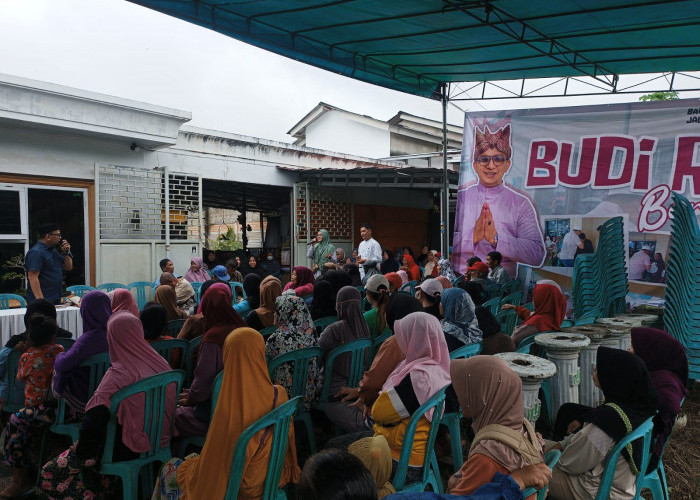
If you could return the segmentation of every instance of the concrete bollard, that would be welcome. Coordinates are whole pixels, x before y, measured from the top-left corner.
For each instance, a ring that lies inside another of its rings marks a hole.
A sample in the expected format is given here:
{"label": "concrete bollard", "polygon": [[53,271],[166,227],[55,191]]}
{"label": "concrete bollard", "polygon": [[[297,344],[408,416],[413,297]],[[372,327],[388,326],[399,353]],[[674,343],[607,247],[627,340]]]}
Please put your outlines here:
{"label": "concrete bollard", "polygon": [[641,322],[638,320],[631,320],[623,318],[616,317],[612,318],[600,318],[596,320],[596,324],[606,327],[617,341],[617,347],[621,349],[626,350],[631,344],[631,328],[641,326]]}
{"label": "concrete bollard", "polygon": [[550,415],[552,423],[561,405],[568,402],[579,403],[579,386],[581,379],[581,371],[578,363],[579,353],[582,348],[590,344],[590,339],[584,335],[560,332],[538,334],[535,338],[535,342],[546,350],[548,359],[556,365],[556,373],[550,381],[551,391],[551,404]]}
{"label": "concrete bollard", "polygon": [[534,426],[541,413],[541,403],[538,397],[539,390],[542,382],[554,376],[557,370],[555,364],[545,359],[532,355],[513,352],[501,353],[495,355],[505,360],[511,368],[521,379],[525,418]]}

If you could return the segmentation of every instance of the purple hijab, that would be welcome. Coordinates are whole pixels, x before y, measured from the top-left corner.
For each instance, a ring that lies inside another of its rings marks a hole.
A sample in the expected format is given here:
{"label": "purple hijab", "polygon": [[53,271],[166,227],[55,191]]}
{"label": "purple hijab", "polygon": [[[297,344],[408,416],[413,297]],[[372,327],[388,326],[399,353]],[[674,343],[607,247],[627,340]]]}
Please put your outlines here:
{"label": "purple hijab", "polygon": [[633,352],[644,361],[651,375],[652,382],[656,391],[658,412],[654,419],[655,425],[654,432],[657,438],[653,451],[656,459],[649,465],[654,465],[662,453],[665,444],[672,430],[677,415],[680,411],[681,403],[687,393],[686,386],[688,379],[688,361],[684,347],[680,342],[665,331],[651,328],[636,327],[631,330]]}
{"label": "purple hijab", "polygon": [[85,294],[81,301],[80,312],[83,323],[83,333],[69,350],[57,356],[54,365],[55,373],[53,383],[54,393],[66,398],[70,405],[79,410],[87,402],[88,374],[87,370],[78,368],[85,360],[91,356],[108,350],[106,325],[112,314],[111,303],[108,295],[96,289]]}

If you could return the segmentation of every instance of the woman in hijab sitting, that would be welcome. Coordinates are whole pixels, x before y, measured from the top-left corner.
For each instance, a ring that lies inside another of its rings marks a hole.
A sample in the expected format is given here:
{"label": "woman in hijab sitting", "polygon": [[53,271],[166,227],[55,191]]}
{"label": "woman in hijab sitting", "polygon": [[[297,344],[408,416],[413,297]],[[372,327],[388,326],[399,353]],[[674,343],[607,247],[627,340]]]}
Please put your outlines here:
{"label": "woman in hijab sitting", "polygon": [[359,267],[353,263],[348,264],[344,264],[342,268],[345,272],[349,274],[351,278],[351,286],[362,286],[362,278],[360,274]]}
{"label": "woman in hijab sitting", "polygon": [[[358,339],[370,338],[370,332],[361,311],[361,296],[359,291],[351,286],[345,286],[338,292],[336,306],[338,321],[326,327],[319,339],[319,345],[327,356],[335,348]],[[331,401],[325,405],[324,411],[328,418],[339,428],[346,433],[369,430],[363,415],[356,407],[351,407],[340,401]],[[331,377],[329,395],[335,395],[344,387],[348,385],[348,378],[350,367],[350,353],[345,353],[336,358],[333,368],[333,373],[324,373],[323,377]]]}
{"label": "woman in hijab sitting", "polygon": [[291,281],[285,285],[283,292],[292,289],[297,296],[304,297],[313,294],[314,286],[314,273],[308,268],[304,266],[297,266],[292,269]]}
{"label": "woman in hijab sitting", "polygon": [[314,288],[312,304],[310,310],[312,319],[316,320],[325,317],[332,316],[336,316],[335,292],[331,283],[324,278],[317,280]]}
{"label": "woman in hijab sitting", "polygon": [[377,499],[380,500],[389,495],[395,493],[395,489],[389,480],[392,472],[392,454],[385,436],[379,436],[363,438],[351,444],[348,449],[349,452],[359,458],[371,474],[376,484],[377,490]]}
{"label": "woman in hijab sitting", "polygon": [[[191,455],[185,459],[173,458],[162,466],[152,497],[157,500],[176,500],[180,498],[199,499],[222,499],[226,494],[234,448],[243,431],[270,411],[289,400],[284,387],[271,384],[265,357],[265,344],[261,334],[248,327],[235,329],[225,340],[223,351],[224,372],[219,396],[205,444],[200,455]],[[250,439],[237,498],[241,500],[254,500],[262,497],[272,445],[271,433],[266,429],[262,429]],[[281,486],[298,480],[300,471],[297,463],[295,439],[293,425],[290,424],[289,438],[280,481]]]}
{"label": "woman in hijab sitting", "polygon": [[243,271],[243,277],[253,274],[257,276],[262,280],[265,276],[265,270],[262,265],[260,265],[256,256],[251,254],[249,257],[247,269]]}
{"label": "woman in hijab sitting", "polygon": [[682,402],[688,392],[686,388],[688,381],[688,362],[684,347],[680,342],[665,331],[651,328],[636,327],[631,329],[631,346],[629,350],[641,358],[644,362],[650,374],[657,396],[657,413],[654,418],[654,447],[648,470],[654,470],[662,454],[665,445],[671,433]]}
{"label": "woman in hijab sitting", "polygon": [[441,324],[450,353],[451,352],[466,345],[481,342],[483,334],[479,327],[478,321],[476,317],[475,306],[467,292],[459,288],[451,288],[443,291],[440,302],[440,311],[444,318],[442,319]]}
{"label": "woman in hijab sitting", "polygon": [[139,311],[138,306],[131,293],[129,290],[122,288],[118,288],[106,294],[110,297],[111,302],[112,314],[122,310],[129,312],[139,318]]}
{"label": "woman in hijab sitting", "polygon": [[91,356],[108,351],[107,334],[107,323],[112,313],[109,297],[98,289],[85,294],[81,301],[80,311],[83,324],[83,333],[72,346],[69,350],[57,356],[54,365],[53,393],[58,397],[63,397],[71,408],[80,412],[84,412],[88,397],[89,370],[79,366]]}
{"label": "woman in hijab sitting", "polygon": [[[277,297],[275,303],[275,316],[278,329],[267,338],[265,353],[267,358],[271,360],[285,353],[304,348],[318,346],[314,324],[303,299],[295,295],[284,295]],[[309,364],[308,380],[304,403],[305,411],[309,411],[311,405],[318,397],[320,393],[320,361],[313,357]],[[292,388],[293,374],[290,364],[284,364],[277,369],[274,375],[274,381],[283,387],[289,394]]]}
{"label": "woman in hijab sitting", "polygon": [[480,354],[489,355],[506,352],[516,352],[516,347],[511,337],[502,333],[499,322],[490,311],[482,306],[476,306],[475,311],[476,316],[482,335],[482,346]]}
{"label": "woman in hijab sitting", "polygon": [[235,304],[234,309],[241,317],[246,317],[253,310],[259,308],[260,304],[260,288],[262,280],[257,274],[248,274],[243,279],[242,285],[246,295],[246,299]]}
{"label": "woman in hijab sitting", "polygon": [[[406,357],[394,369],[388,377],[372,407],[371,416],[374,422],[374,436],[385,436],[391,450],[392,459],[392,478],[396,471],[406,430],[411,415],[434,394],[450,384],[450,359],[444,335],[437,319],[424,312],[415,312],[394,323],[394,333],[398,346]],[[415,432],[406,479],[407,484],[420,480],[430,426],[432,411],[420,418]]]}
{"label": "woman in hijab sitting", "polygon": [[421,281],[421,275],[419,266],[417,265],[410,254],[404,253],[402,260],[402,265],[400,269],[406,271],[410,281]]}
{"label": "woman in hijab sitting", "polygon": [[[105,441],[105,429],[110,418],[110,402],[113,395],[119,390],[143,379],[170,370],[168,363],[146,343],[141,322],[132,314],[122,311],[112,315],[107,324],[107,339],[111,364],[86,407],[86,414],[81,424],[79,440],[68,449],[46,464],[42,470],[42,479],[39,484],[43,491],[52,498],[95,498],[100,494],[111,499],[117,494],[117,478],[99,475],[99,461]],[[134,396],[123,401],[117,409],[117,420],[122,431],[115,436],[114,461],[134,459],[150,449],[149,439],[144,430],[145,407],[143,397],[139,398]],[[166,401],[161,443],[169,442],[172,418],[175,412],[176,388],[173,383],[166,391]]]}
{"label": "woman in hijab sitting", "polygon": [[472,428],[475,434],[467,459],[460,471],[451,477],[448,483],[449,493],[456,495],[470,495],[481,486],[490,482],[495,473],[507,474],[527,466],[544,462],[543,441],[524,416],[521,381],[504,360],[497,357],[480,355],[471,358],[454,360],[450,365],[451,379],[465,417],[472,419]]}
{"label": "woman in hijab sitting", "polygon": [[189,283],[198,282],[202,283],[210,279],[210,276],[204,268],[203,262],[201,258],[197,257],[192,257],[191,262],[190,269],[186,273],[184,277]]}
{"label": "woman in hijab sitting", "polygon": [[167,284],[162,284],[155,290],[154,302],[155,302],[163,306],[166,310],[168,321],[183,319],[187,319],[187,313],[179,309],[177,304],[175,288]]}
{"label": "woman in hijab sitting", "polygon": [[[559,461],[554,468],[549,488],[549,498],[556,500],[581,500],[594,498],[598,492],[607,456],[615,444],[653,415],[656,409],[656,397],[650,374],[641,358],[624,350],[600,346],[597,353],[597,363],[593,375],[593,381],[603,392],[605,403],[585,413],[581,420],[583,427],[573,431],[553,447],[562,451]],[[642,440],[635,440],[631,445],[631,454],[628,447],[623,450],[619,457],[608,498],[612,500],[633,499],[636,493],[635,480],[642,462],[643,448]]]}
{"label": "woman in hijab sitting", "polygon": [[438,259],[437,254],[439,253],[435,250],[431,250],[428,254],[427,258],[424,264],[424,271],[423,278],[427,278],[431,277],[436,278],[438,275],[438,267],[437,263]]}
{"label": "woman in hijab sitting", "polygon": [[184,390],[179,396],[175,422],[176,436],[206,435],[211,413],[211,395],[215,377],[223,368],[222,349],[226,338],[232,330],[246,326],[242,319],[234,310],[232,306],[232,295],[230,287],[224,283],[218,283],[211,286],[207,291],[202,301],[202,311],[204,315],[204,335],[198,352],[197,363],[190,388]]}
{"label": "woman in hijab sitting", "polygon": [[396,272],[398,271],[400,266],[394,254],[391,250],[385,248],[383,251],[383,259],[380,265],[380,272],[385,275],[389,273]]}
{"label": "woman in hijab sitting", "polygon": [[510,304],[505,304],[502,309],[514,309],[518,315],[524,322],[514,329],[512,336],[514,342],[516,346],[524,339],[532,334],[549,331],[559,331],[565,315],[566,309],[566,300],[559,287],[553,284],[538,282],[535,286],[533,292],[533,300],[534,312],[523,307]]}
{"label": "woman in hijab sitting", "polygon": [[260,289],[260,306],[256,309],[250,312],[246,319],[246,323],[252,328],[259,331],[274,324],[275,304],[276,299],[281,295],[282,291],[281,283],[279,279],[273,276],[268,276],[261,282]]}

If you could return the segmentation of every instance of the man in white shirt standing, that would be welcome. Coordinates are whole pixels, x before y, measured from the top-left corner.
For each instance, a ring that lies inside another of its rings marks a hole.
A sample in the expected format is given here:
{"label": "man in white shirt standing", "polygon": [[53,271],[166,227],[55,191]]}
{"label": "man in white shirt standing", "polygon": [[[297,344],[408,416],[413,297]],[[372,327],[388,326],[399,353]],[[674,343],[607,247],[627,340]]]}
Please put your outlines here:
{"label": "man in white shirt standing", "polygon": [[580,241],[579,235],[582,229],[580,225],[573,225],[572,229],[564,236],[560,251],[559,250],[558,257],[563,267],[573,267],[574,263],[574,258],[577,247],[578,248]]}
{"label": "man in white shirt standing", "polygon": [[645,272],[649,272],[651,268],[651,263],[650,256],[651,248],[647,245],[643,245],[640,250],[631,257],[629,261],[629,280],[643,280]]}
{"label": "man in white shirt standing", "polygon": [[360,230],[360,234],[363,241],[358,245],[358,254],[359,256],[356,261],[358,265],[361,277],[364,278],[365,274],[364,266],[366,265],[370,267],[374,264],[377,268],[382,260],[382,250],[380,244],[372,238],[372,226],[366,223],[361,225]]}

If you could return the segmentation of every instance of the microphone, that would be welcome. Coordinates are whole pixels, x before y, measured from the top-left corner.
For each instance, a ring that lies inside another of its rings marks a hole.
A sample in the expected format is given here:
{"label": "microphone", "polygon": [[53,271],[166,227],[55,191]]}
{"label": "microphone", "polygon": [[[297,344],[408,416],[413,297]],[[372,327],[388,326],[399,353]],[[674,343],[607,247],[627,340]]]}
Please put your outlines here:
{"label": "microphone", "polygon": [[307,246],[310,245],[314,244],[316,241],[317,240],[312,240],[308,242],[307,245]]}

